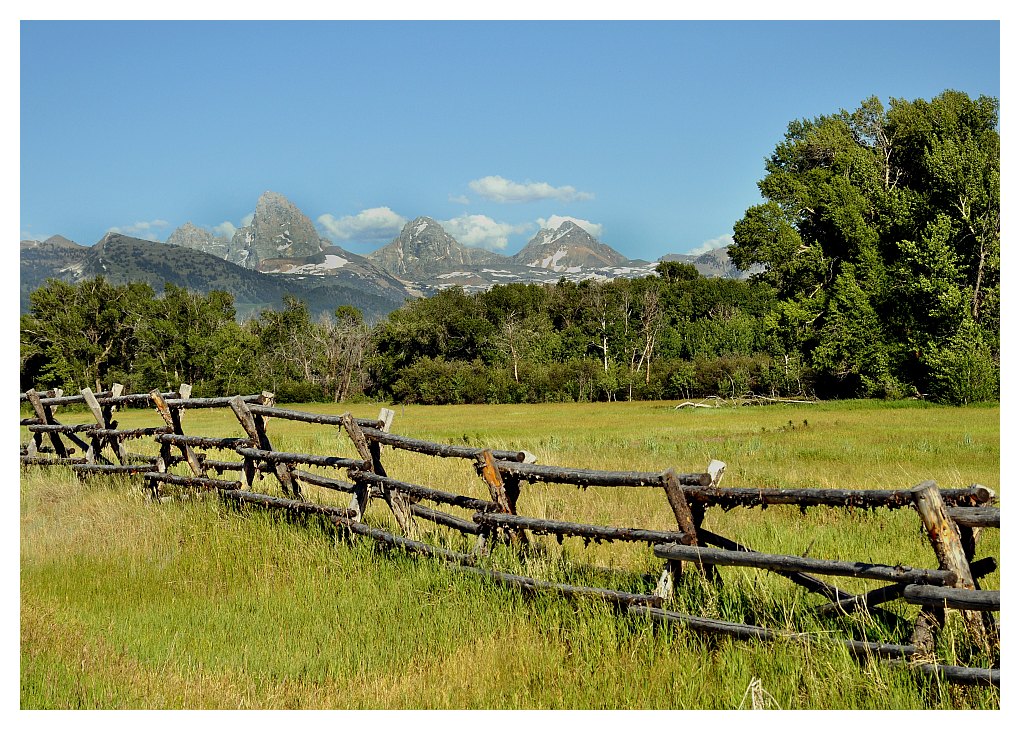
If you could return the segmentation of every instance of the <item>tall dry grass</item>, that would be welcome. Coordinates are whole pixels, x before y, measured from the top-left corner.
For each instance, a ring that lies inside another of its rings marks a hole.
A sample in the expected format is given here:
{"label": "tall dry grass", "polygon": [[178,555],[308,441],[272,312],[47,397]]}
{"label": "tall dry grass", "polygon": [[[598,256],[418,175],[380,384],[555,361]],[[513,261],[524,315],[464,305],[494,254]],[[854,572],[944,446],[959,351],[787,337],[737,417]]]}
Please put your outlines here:
{"label": "tall dry grass", "polygon": [[[545,596],[530,598],[429,561],[378,551],[362,541],[349,543],[314,520],[298,524],[258,512],[230,509],[213,497],[154,503],[127,479],[95,479],[83,484],[64,469],[23,471],[21,490],[22,707],[738,708],[752,683],[784,708],[849,708],[998,707],[998,692],[937,685],[890,665],[857,662],[837,647],[744,643],[704,637],[622,616],[600,603]],[[683,412],[655,403],[520,406],[398,407],[394,431],[439,441],[531,450],[543,462],[591,468],[700,470],[714,457],[729,463],[724,484],[747,486],[906,487],[932,477],[946,487],[979,482],[998,491],[998,408],[891,407],[871,402]],[[772,508],[710,512],[705,526],[761,550],[934,567],[934,558],[912,511]],[[725,569],[721,588],[691,576],[681,583],[674,609],[790,629],[903,642],[915,610],[899,601],[887,606],[906,620],[898,627],[857,619],[822,623],[808,610],[820,600],[775,575],[744,569]],[[493,565],[540,577],[647,592],[662,565],[646,546],[544,538],[527,558],[501,548],[492,555]],[[557,519],[669,529],[671,513],[660,490],[526,486],[520,504],[521,513]],[[392,476],[481,497],[487,492],[469,464],[385,449],[382,459]],[[271,420],[269,432],[277,449],[321,453],[354,453],[344,438],[328,427]],[[194,410],[185,415],[185,431],[205,435],[241,435],[230,412]],[[424,523],[432,542],[469,550],[471,541]],[[156,423],[152,413],[131,410],[118,416],[125,427]],[[940,648],[943,660],[970,659],[956,651],[954,626]],[[999,555],[997,531],[986,531],[977,556]],[[308,487],[310,499],[344,504],[344,495]],[[394,527],[382,503],[372,504],[369,522]],[[875,587],[862,581],[831,580],[849,591]],[[352,406],[356,416],[375,416],[378,406]],[[308,405],[303,409],[339,412],[343,407]],[[66,413],[65,422],[85,421],[85,414]],[[998,571],[985,584],[998,588]]]}

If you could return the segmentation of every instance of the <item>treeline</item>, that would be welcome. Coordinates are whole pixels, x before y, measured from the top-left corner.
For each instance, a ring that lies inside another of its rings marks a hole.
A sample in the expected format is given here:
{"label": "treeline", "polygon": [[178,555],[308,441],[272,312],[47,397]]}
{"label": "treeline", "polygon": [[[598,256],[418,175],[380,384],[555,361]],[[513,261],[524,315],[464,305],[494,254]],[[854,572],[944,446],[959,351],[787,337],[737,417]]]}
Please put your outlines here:
{"label": "treeline", "polygon": [[71,389],[118,381],[137,391],[192,382],[197,394],[273,390],[281,400],[342,400],[363,396],[412,403],[461,403],[680,398],[707,396],[923,397],[953,404],[995,399],[999,390],[999,161],[998,100],[949,91],[930,101],[893,100],[888,109],[872,98],[855,111],[794,122],[768,162],[760,187],[765,203],[753,207],[735,224],[731,258],[740,268],[760,270],[747,281],[704,279],[693,267],[675,262],[659,264],[657,277],[540,285],[509,284],[470,296],[457,288],[410,302],[370,328],[352,306],[313,322],[304,303],[290,297],[282,311],[267,311],[244,323],[236,322],[231,296],[220,291],[202,297],[171,285],[158,298],[148,285],[113,286],[100,278],[75,285],[51,281],[35,292],[21,327],[21,387],[58,386]]}
{"label": "treeline", "polygon": [[370,342],[370,332],[357,308],[341,305],[332,316],[313,321],[304,302],[287,296],[283,311],[265,310],[256,318],[237,323],[232,295],[217,290],[203,296],[168,283],[159,297],[148,284],[113,285],[99,277],[75,285],[52,279],[32,293],[30,313],[21,317],[21,387],[62,387],[73,391],[121,382],[132,392],[175,388],[182,382],[193,384],[195,396],[274,391],[284,401],[345,400],[365,392],[364,358]]}

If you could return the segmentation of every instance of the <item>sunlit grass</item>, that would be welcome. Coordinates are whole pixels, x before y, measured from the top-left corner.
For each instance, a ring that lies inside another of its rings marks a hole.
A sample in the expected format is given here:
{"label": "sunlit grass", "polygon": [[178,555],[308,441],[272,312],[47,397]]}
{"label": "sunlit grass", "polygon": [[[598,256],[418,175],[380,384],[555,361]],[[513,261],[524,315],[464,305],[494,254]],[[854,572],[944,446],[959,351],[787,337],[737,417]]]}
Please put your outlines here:
{"label": "sunlit grass", "polygon": [[[860,664],[840,649],[714,640],[620,615],[605,605],[550,596],[530,598],[427,560],[376,551],[363,541],[347,542],[314,520],[298,524],[256,511],[237,511],[210,497],[155,503],[127,479],[93,479],[83,484],[65,469],[23,471],[21,490],[22,707],[736,708],[754,676],[782,708],[847,708],[998,707],[997,691],[940,686],[888,665]],[[981,483],[999,492],[998,408],[889,407],[872,402],[678,412],[661,402],[514,406],[398,407],[393,431],[430,440],[533,451],[541,462],[592,468],[701,471],[713,457],[728,462],[724,486],[908,487],[930,478],[947,488]],[[913,511],[773,508],[710,511],[705,526],[759,550],[935,567],[934,557]],[[808,610],[821,601],[776,575],[745,569],[724,569],[721,587],[688,575],[680,585],[674,609],[767,626],[905,642],[909,626],[886,627],[858,619],[821,623]],[[498,548],[492,564],[539,577],[647,592],[662,566],[645,545],[540,538],[530,558]],[[553,519],[675,530],[668,504],[659,490],[525,485],[520,512]],[[470,464],[384,449],[383,462],[394,477],[481,497],[488,494]],[[277,449],[353,455],[335,428],[273,420],[268,431]],[[231,412],[195,410],[185,413],[186,433],[241,436]],[[422,522],[430,542],[469,551],[474,541]],[[156,414],[140,410],[117,414],[124,427],[158,424]],[[347,495],[307,487],[309,499],[346,505]],[[999,555],[998,530],[987,530],[977,555]],[[373,502],[367,521],[393,528],[383,503]],[[877,584],[832,578],[843,589],[864,590]],[[909,620],[917,610],[898,601],[886,607]],[[375,417],[379,405],[352,405],[355,416]],[[340,413],[345,406],[303,405],[304,410]],[[84,422],[85,413],[65,413],[64,422]],[[985,579],[985,587],[998,588],[998,571]],[[153,449],[140,440],[130,450]],[[263,491],[279,491],[266,479]]]}

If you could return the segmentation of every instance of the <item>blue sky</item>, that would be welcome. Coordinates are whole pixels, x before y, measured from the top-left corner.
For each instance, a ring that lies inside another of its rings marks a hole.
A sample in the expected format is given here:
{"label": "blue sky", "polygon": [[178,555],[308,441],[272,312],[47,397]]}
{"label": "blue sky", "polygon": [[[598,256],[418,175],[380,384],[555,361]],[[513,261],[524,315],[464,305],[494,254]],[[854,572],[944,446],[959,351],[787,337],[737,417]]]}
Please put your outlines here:
{"label": "blue sky", "polygon": [[726,244],[734,222],[759,199],[756,183],[789,121],[853,108],[865,97],[930,98],[946,89],[1000,96],[998,22],[735,22],[35,22],[21,24],[21,238],[43,238],[56,233],[89,245],[112,229],[161,241],[185,220],[226,234],[242,224],[264,190],[281,192],[318,223],[323,234],[349,250],[365,253],[391,240],[403,222],[424,214],[440,221],[462,242],[514,254],[541,227],[571,216],[626,255],[647,259]]}

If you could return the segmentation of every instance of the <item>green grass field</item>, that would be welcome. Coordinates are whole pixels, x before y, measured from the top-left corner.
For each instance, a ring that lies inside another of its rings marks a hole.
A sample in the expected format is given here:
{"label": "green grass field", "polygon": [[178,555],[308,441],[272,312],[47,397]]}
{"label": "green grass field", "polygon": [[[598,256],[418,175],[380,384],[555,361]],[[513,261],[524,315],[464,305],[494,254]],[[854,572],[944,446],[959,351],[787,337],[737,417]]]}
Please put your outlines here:
{"label": "green grass field", "polygon": [[[947,686],[891,665],[853,660],[841,647],[780,642],[769,644],[710,638],[622,615],[604,604],[549,595],[529,597],[424,559],[378,550],[361,539],[349,542],[315,520],[298,523],[254,510],[237,511],[210,495],[156,503],[127,478],[95,478],[83,484],[65,469],[21,471],[21,707],[28,708],[575,708],[733,709],[750,706],[749,684],[760,679],[765,706],[792,709],[999,708],[998,690]],[[530,450],[541,463],[607,469],[702,471],[712,458],[728,463],[723,486],[907,488],[932,478],[945,488],[981,483],[999,492],[999,407],[946,408],[914,403],[853,402],[674,411],[668,403],[397,407],[394,432],[444,442]],[[774,508],[710,510],[704,526],[759,550],[935,568],[934,556],[914,511]],[[771,573],[724,567],[721,587],[686,574],[677,591],[674,610],[785,629],[906,643],[916,608],[897,600],[886,606],[905,620],[890,627],[859,618],[821,621],[808,611],[823,600]],[[523,556],[501,547],[491,557],[493,566],[538,577],[648,592],[662,566],[646,545],[538,538],[536,551]],[[661,490],[525,485],[519,507],[521,514],[584,522],[676,529]],[[383,461],[392,477],[487,498],[488,493],[469,463],[384,449]],[[354,454],[349,442],[330,427],[271,420],[268,431],[277,450]],[[231,412],[193,410],[184,417],[187,434],[242,436]],[[962,648],[960,626],[954,621],[939,646],[939,661],[982,664]],[[469,551],[473,542],[423,521],[427,541]],[[118,415],[122,427],[160,424],[154,412],[133,409]],[[368,510],[367,523],[396,529],[385,505],[377,500]],[[981,537],[977,557],[1000,556],[997,529]],[[346,505],[345,495],[307,487],[308,499]],[[877,583],[833,578],[840,588],[864,591]],[[350,405],[356,416],[375,417],[379,405]],[[302,405],[303,410],[340,413],[346,406]],[[86,422],[85,413],[57,413],[65,423]],[[278,485],[266,479],[262,491],[279,494]],[[999,588],[998,570],[982,586]],[[129,448],[153,450],[142,440]]]}

